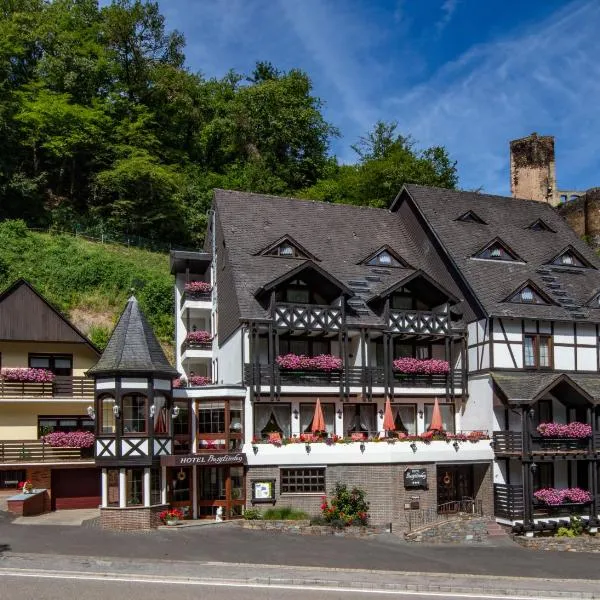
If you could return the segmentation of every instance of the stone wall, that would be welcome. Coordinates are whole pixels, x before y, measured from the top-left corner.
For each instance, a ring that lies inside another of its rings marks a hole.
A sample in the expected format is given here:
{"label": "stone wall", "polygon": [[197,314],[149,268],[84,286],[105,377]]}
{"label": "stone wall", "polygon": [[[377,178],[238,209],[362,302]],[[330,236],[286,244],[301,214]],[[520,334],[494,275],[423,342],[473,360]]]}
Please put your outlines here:
{"label": "stone wall", "polygon": [[547,536],[538,536],[530,538],[523,536],[514,536],[514,541],[527,548],[535,550],[554,551],[585,552],[592,552],[596,553],[600,552],[600,536],[583,535],[575,538]]}
{"label": "stone wall", "polygon": [[408,533],[404,536],[408,541],[445,544],[446,543],[479,543],[487,541],[488,535],[487,523],[489,519],[485,518],[459,517],[454,518],[427,526],[413,532]]}
{"label": "stone wall", "polygon": [[100,508],[100,524],[103,529],[109,529],[123,531],[131,531],[152,529],[158,527],[161,523],[158,515],[169,506],[166,505],[158,505],[150,507],[129,507],[125,508],[107,507]]}
{"label": "stone wall", "polygon": [[314,535],[318,536],[333,535],[344,537],[367,537],[386,533],[387,529],[383,527],[366,527],[352,526],[341,529],[336,529],[327,525],[311,525],[309,520],[301,520],[295,521],[287,520],[239,520],[234,522],[245,529],[276,531],[282,533],[304,535]]}
{"label": "stone wall", "polygon": [[578,236],[583,237],[595,248],[600,247],[600,188],[592,188],[578,199],[560,205],[557,209],[559,214],[563,217]]}

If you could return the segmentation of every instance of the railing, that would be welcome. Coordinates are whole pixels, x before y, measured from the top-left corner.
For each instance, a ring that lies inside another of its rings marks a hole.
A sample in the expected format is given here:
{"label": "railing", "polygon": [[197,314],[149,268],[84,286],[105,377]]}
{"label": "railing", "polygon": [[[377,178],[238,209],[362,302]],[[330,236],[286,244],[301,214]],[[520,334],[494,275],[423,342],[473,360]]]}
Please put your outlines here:
{"label": "railing", "polygon": [[595,432],[593,435],[593,448],[595,448],[598,452],[600,449],[600,432]]}
{"label": "railing", "polygon": [[449,331],[449,321],[447,313],[440,313],[429,311],[420,311],[408,310],[402,311],[390,310],[388,325],[392,332],[397,333],[409,333],[435,335],[446,335]]}
{"label": "railing", "polygon": [[[393,387],[436,387],[445,388],[448,380],[449,375],[441,374],[430,375],[426,374],[411,374],[392,371]],[[370,377],[369,381],[373,387],[384,386],[385,382],[386,372],[384,368],[378,367],[368,367]],[[454,379],[460,381],[460,373],[455,372]]]}
{"label": "railing", "polygon": [[461,500],[449,502],[425,509],[407,511],[406,515],[406,519],[409,531],[428,525],[446,521],[457,516],[463,516],[468,515],[475,516],[483,516],[483,505],[482,500],[466,498]]}
{"label": "railing", "polygon": [[324,305],[299,305],[295,304],[277,303],[274,308],[274,319],[276,327],[295,330],[318,331],[340,331],[343,324],[343,313],[341,308]]}
{"label": "railing", "polygon": [[502,431],[493,431],[493,447],[496,455],[509,454],[521,454],[523,450],[522,432]]}
{"label": "railing", "polygon": [[550,453],[564,452],[577,453],[591,451],[592,438],[557,438],[545,437],[531,434],[531,452]]}
{"label": "railing", "polygon": [[186,301],[198,301],[211,302],[212,298],[212,292],[192,292],[184,291],[181,296],[180,303],[180,308],[182,308]]}
{"label": "railing", "polygon": [[69,398],[76,397],[93,399],[94,395],[94,380],[83,376],[57,376],[54,382],[41,383],[33,382],[22,382],[6,381],[0,380],[0,397],[5,398]]}
{"label": "railing", "polygon": [[0,463],[33,463],[93,460],[93,448],[82,449],[76,448],[52,447],[39,440],[19,441],[0,441]]}
{"label": "railing", "polygon": [[558,505],[550,505],[544,504],[534,501],[533,518],[542,518],[546,517],[550,518],[561,517],[568,517],[574,515],[578,515],[585,514],[587,508],[588,510],[592,502],[580,503],[565,503]]}
{"label": "railing", "polygon": [[181,355],[188,349],[207,350],[212,351],[212,341],[206,342],[197,342],[188,340],[184,340],[184,341],[181,345]]}
{"label": "railing", "polygon": [[505,484],[494,484],[494,516],[510,520],[521,519],[524,515],[524,509],[523,486],[519,485]]}

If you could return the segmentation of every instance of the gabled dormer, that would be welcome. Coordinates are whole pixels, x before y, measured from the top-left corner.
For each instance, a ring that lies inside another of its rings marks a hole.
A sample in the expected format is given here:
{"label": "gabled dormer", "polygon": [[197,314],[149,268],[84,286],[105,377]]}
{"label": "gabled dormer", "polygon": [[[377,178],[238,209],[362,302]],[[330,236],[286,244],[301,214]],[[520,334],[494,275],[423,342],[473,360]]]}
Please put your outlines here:
{"label": "gabled dormer", "polygon": [[258,255],[269,256],[275,256],[285,258],[291,258],[318,261],[318,259],[289,235],[285,235],[257,253]]}
{"label": "gabled dormer", "polygon": [[368,266],[381,267],[412,268],[403,258],[388,245],[384,245],[376,251],[363,260],[358,264],[363,264]]}
{"label": "gabled dormer", "polygon": [[529,280],[520,286],[507,297],[504,302],[523,304],[550,305],[555,304],[536,284]]}
{"label": "gabled dormer", "polygon": [[551,260],[548,264],[555,266],[585,268],[595,268],[584,256],[573,247],[569,245],[553,258]]}
{"label": "gabled dormer", "polygon": [[462,222],[479,224],[484,225],[488,224],[472,210],[468,210],[468,211],[464,213],[455,219],[456,221],[460,221]]}
{"label": "gabled dormer", "polygon": [[473,255],[472,258],[509,262],[525,262],[522,258],[505,243],[501,239],[497,237]]}
{"label": "gabled dormer", "polygon": [[536,220],[525,228],[534,231],[538,231],[555,233],[555,230],[550,227],[542,218]]}

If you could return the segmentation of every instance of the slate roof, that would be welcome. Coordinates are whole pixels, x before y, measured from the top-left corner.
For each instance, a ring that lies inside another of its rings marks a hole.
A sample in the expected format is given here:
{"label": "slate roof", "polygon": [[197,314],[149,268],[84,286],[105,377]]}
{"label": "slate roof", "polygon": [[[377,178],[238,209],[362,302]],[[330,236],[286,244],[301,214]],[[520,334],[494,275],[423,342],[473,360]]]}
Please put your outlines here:
{"label": "slate roof", "polygon": [[[410,184],[405,186],[392,207],[393,211],[410,196],[446,251],[458,268],[487,313],[492,316],[572,321],[600,322],[600,309],[586,306],[592,297],[600,291],[600,259],[586,243],[582,241],[552,207],[541,202],[469,192],[455,191]],[[553,305],[517,304],[503,301],[529,279],[555,301]],[[471,256],[495,238],[499,238],[525,261],[515,262],[475,259]],[[570,245],[596,268],[584,268],[553,266],[546,264]],[[456,219],[471,209],[487,224],[464,222]],[[555,231],[532,231],[527,227],[540,218]]]}
{"label": "slate roof", "polygon": [[[384,325],[383,321],[365,302],[419,270],[431,273],[430,265],[431,257],[426,256],[413,244],[411,236],[398,216],[385,209],[336,204],[217,189],[213,200],[222,232],[228,268],[232,269],[234,298],[230,292],[219,295],[220,309],[227,310],[221,303],[238,304],[235,310],[241,320],[270,319],[269,310],[255,298],[256,291],[308,261],[302,259],[260,255],[261,251],[287,235],[310,253],[317,266],[345,285],[354,294],[346,316],[348,324]],[[388,246],[413,268],[369,266],[360,263],[384,246]],[[446,290],[461,300],[462,295],[457,286],[452,284]]]}
{"label": "slate roof", "polygon": [[178,376],[178,372],[170,365],[160,345],[139,306],[136,298],[132,296],[129,300],[113,332],[105,349],[97,363],[86,373],[91,376],[120,373],[129,374],[139,374],[163,376],[167,378],[173,378]]}
{"label": "slate roof", "polygon": [[600,402],[600,376],[575,373],[537,372],[492,372],[491,377],[506,399],[509,404],[525,404],[532,403],[538,400],[541,394],[564,381],[576,389],[579,388],[591,398],[594,403]]}

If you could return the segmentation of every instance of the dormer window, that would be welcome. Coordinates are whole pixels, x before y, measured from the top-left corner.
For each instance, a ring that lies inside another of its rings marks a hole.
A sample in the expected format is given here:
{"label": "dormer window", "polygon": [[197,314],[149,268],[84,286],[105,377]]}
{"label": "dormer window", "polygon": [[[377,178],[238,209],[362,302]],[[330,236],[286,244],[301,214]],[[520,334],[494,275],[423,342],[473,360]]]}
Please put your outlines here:
{"label": "dormer window", "polygon": [[574,248],[569,246],[568,248],[563,251],[551,260],[550,264],[558,266],[585,268],[594,268],[592,264],[588,261],[578,252]]}
{"label": "dormer window", "polygon": [[496,239],[474,255],[473,258],[501,261],[519,261],[524,262],[519,256],[500,240]]}
{"label": "dormer window", "polygon": [[471,210],[470,210],[460,216],[455,220],[468,223],[473,223],[485,225],[488,224],[484,220]]}
{"label": "dormer window", "polygon": [[285,236],[258,252],[257,254],[265,256],[276,256],[286,258],[293,258],[309,260],[318,260],[290,236]]}
{"label": "dormer window", "polygon": [[389,247],[385,246],[375,252],[365,259],[362,263],[370,266],[410,268],[407,262],[403,260],[400,256]]}
{"label": "dormer window", "polygon": [[546,222],[541,219],[538,219],[531,224],[526,228],[532,231],[538,231],[555,232]]}
{"label": "dormer window", "polygon": [[522,286],[515,292],[508,297],[507,302],[525,304],[549,305],[551,302],[533,283],[529,282]]}

